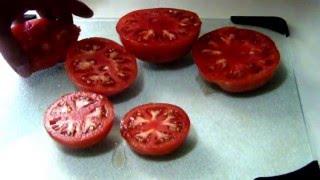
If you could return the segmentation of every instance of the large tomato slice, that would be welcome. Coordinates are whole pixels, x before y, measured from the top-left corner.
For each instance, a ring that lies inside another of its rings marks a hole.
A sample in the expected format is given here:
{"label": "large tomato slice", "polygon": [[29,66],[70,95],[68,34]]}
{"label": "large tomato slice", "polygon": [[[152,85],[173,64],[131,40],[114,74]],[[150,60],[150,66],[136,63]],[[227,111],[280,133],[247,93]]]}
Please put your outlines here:
{"label": "large tomato slice", "polygon": [[25,52],[31,60],[31,67],[33,72],[39,70],[48,68],[60,62],[64,61],[66,56],[67,50],[71,44],[77,41],[80,31],[78,27],[72,24],[68,24],[58,21],[43,19],[34,19],[18,24],[14,24],[11,29],[14,36],[18,41]]}
{"label": "large tomato slice", "polygon": [[200,30],[201,22],[197,14],[189,11],[169,8],[157,8],[153,9],[146,9],[134,11],[122,17],[117,24],[116,28],[122,42],[126,48],[140,59],[146,61],[154,63],[164,63],[176,60],[187,54],[190,50],[193,43],[197,40]]}
{"label": "large tomato slice", "polygon": [[138,106],[128,112],[122,120],[120,127],[121,134],[125,139],[132,149],[138,153],[144,155],[152,155],[152,156],[169,154],[175,150],[182,145],[186,138],[188,134],[190,126],[190,122],[188,117],[186,113],[179,107],[174,105],[161,103],[151,103]]}
{"label": "large tomato slice", "polygon": [[216,84],[226,91],[231,92],[243,92],[256,89],[264,85],[271,79],[280,63],[280,54],[274,42],[270,38],[263,34],[252,30],[236,28],[237,27],[225,27],[220,29],[215,30],[204,35],[196,42],[192,50],[193,57],[202,77],[208,81]]}
{"label": "large tomato slice", "polygon": [[90,91],[110,96],[117,94],[123,91],[133,84],[137,76],[137,65],[136,58],[125,50],[125,49],[114,41],[102,38],[88,38],[80,41],[76,43],[69,49],[66,62],[65,63],[65,67],[70,78],[79,88],[86,91]]}
{"label": "large tomato slice", "polygon": [[104,96],[93,93],[85,92],[76,92],[65,95],[52,104],[47,110],[45,114],[44,123],[46,129],[50,136],[56,141],[64,146],[71,148],[85,148],[93,145],[104,139],[112,127],[114,116],[113,106]]}

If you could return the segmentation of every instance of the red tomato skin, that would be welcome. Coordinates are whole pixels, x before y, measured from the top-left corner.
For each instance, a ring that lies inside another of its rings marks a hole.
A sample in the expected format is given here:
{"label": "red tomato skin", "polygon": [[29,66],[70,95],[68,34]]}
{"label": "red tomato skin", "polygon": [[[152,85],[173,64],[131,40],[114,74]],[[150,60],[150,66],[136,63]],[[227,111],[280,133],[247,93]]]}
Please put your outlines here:
{"label": "red tomato skin", "polygon": [[[109,90],[107,91],[98,87],[87,86],[82,83],[78,82],[79,80],[69,72],[67,71],[68,76],[70,79],[76,86],[80,91],[93,92],[100,94],[102,94],[108,97],[116,96],[117,95],[129,89],[134,82],[136,80],[133,80],[133,82],[123,87],[120,91],[116,89],[114,90]],[[137,73],[137,70],[134,76],[134,79],[136,79],[138,71]],[[65,68],[69,68],[67,67],[65,66]]]}
{"label": "red tomato skin", "polygon": [[[164,64],[179,60],[189,53],[193,45],[197,40],[200,33],[201,25],[201,21],[197,15],[191,11],[187,11],[189,14],[190,12],[198,18],[199,28],[194,31],[191,35],[191,32],[189,37],[178,42],[170,43],[160,43],[156,45],[152,44],[138,42],[135,40],[125,37],[120,30],[122,25],[121,21],[132,14],[133,14],[137,11],[133,11],[122,17],[117,24],[116,29],[120,37],[120,39],[125,48],[139,59],[146,62],[158,64]],[[168,9],[183,11],[187,10],[174,9],[170,8],[155,8],[153,9],[149,9],[137,10],[140,11],[164,10],[162,9],[170,10]]]}
{"label": "red tomato skin", "polygon": [[[30,59],[31,67],[31,71],[34,72],[52,67],[58,63],[64,62],[68,47],[77,41],[80,32],[80,28],[72,24],[66,24],[62,22],[48,20],[43,18],[40,19],[35,19],[27,21],[23,23],[15,24],[11,27],[11,30],[13,35],[21,45],[22,48]],[[59,30],[65,30],[66,32],[63,38],[57,40],[52,37],[54,32]],[[51,48],[48,54],[44,54],[38,50],[43,47],[41,47],[42,43],[48,43]]]}
{"label": "red tomato skin", "polygon": [[136,56],[138,58],[143,61],[158,64],[164,64],[179,60],[183,57],[189,53],[192,47],[192,44],[194,44],[199,36],[200,30],[199,31],[195,36],[187,42],[179,44],[173,44],[161,45],[153,46],[141,44],[131,40],[120,37],[122,43],[126,49]]}
{"label": "red tomato skin", "polygon": [[148,156],[162,156],[171,154],[178,150],[183,144],[185,140],[183,139],[178,139],[180,140],[176,143],[169,146],[162,146],[155,148],[157,147],[151,148],[145,148],[140,146],[140,144],[132,142],[133,141],[126,141],[129,145],[132,150],[137,153],[141,155]]}
{"label": "red tomato skin", "polygon": [[253,91],[258,89],[262,87],[270,81],[274,76],[280,65],[280,53],[276,46],[276,44],[267,36],[259,32],[247,29],[242,29],[245,30],[251,31],[260,35],[268,39],[268,43],[276,49],[275,54],[274,54],[276,62],[274,66],[263,71],[253,76],[247,77],[245,79],[231,80],[221,80],[212,76],[208,75],[206,71],[202,70],[203,66],[204,66],[201,61],[201,58],[197,50],[198,43],[200,43],[200,40],[209,34],[222,30],[222,31],[229,28],[234,28],[238,29],[235,27],[224,27],[207,33],[200,37],[198,41],[194,44],[192,51],[192,56],[199,72],[200,76],[208,82],[211,83],[215,84],[221,88],[223,90],[229,93],[241,93]]}
{"label": "red tomato skin", "polygon": [[[170,104],[166,103],[149,103],[147,104],[141,105],[136,107],[132,109],[127,113],[126,114],[122,120],[120,126],[120,131],[121,135],[126,141],[129,145],[130,148],[135,152],[141,155],[150,156],[162,156],[170,154],[174,152],[180,148],[184,143],[188,135],[191,126],[189,117],[188,116],[183,109],[175,105]],[[155,146],[146,146],[142,144],[132,140],[129,140],[133,137],[128,136],[126,132],[126,127],[125,123],[126,119],[129,119],[133,112],[141,108],[153,106],[158,105],[170,107],[174,107],[174,108],[179,110],[183,115],[183,118],[185,118],[184,124],[185,128],[184,128],[181,136],[175,137],[176,141],[174,142],[170,141],[170,142]]]}
{"label": "red tomato skin", "polygon": [[[43,122],[47,133],[57,144],[63,147],[70,149],[85,149],[91,147],[105,139],[111,130],[113,126],[113,122],[115,118],[114,107],[106,98],[102,102],[106,102],[109,107],[109,114],[110,116],[106,120],[111,122],[109,122],[104,124],[104,128],[100,129],[98,133],[95,132],[94,137],[87,136],[83,138],[75,140],[69,139],[62,135],[52,130],[48,123],[47,115],[52,106],[56,103],[56,101],[50,105],[48,109],[46,110]],[[61,97],[62,98],[73,94],[72,92]],[[86,92],[78,92],[76,93],[81,93],[86,94]]]}
{"label": "red tomato skin", "polygon": [[112,128],[113,124],[112,122],[111,125],[104,129],[93,139],[84,139],[80,141],[68,141],[67,139],[61,138],[54,133],[49,131],[47,131],[47,132],[54,141],[59,145],[63,147],[65,147],[69,149],[85,149],[93,146],[97,144],[103,140],[109,133]]}
{"label": "red tomato skin", "polygon": [[[217,81],[214,82],[220,87],[220,88],[230,93],[241,93],[253,91],[262,87],[270,81],[270,79],[272,79],[275,73],[275,71],[269,71],[271,72],[266,72],[261,74],[261,75],[254,77],[253,76],[250,80],[246,80],[235,82]],[[212,82],[213,81],[207,80],[208,82]],[[203,75],[202,75],[203,77],[205,76]]]}

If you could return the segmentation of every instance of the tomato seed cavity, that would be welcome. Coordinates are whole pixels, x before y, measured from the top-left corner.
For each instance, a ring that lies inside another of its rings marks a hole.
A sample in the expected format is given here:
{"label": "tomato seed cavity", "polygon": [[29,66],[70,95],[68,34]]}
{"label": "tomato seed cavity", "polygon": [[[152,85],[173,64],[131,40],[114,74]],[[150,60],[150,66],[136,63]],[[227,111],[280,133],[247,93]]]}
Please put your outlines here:
{"label": "tomato seed cavity", "polygon": [[162,30],[162,33],[163,37],[164,37],[170,40],[170,41],[176,39],[176,36],[172,33],[167,30]]}

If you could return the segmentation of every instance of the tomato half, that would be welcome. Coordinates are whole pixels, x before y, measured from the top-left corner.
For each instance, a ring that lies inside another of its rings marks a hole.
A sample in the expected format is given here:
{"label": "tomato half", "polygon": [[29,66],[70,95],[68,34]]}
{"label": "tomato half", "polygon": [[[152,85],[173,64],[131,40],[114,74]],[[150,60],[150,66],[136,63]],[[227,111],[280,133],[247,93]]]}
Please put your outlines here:
{"label": "tomato half", "polygon": [[125,50],[122,46],[111,40],[96,37],[82,40],[76,43],[69,49],[65,65],[69,78],[82,90],[95,92],[110,96],[117,94],[123,91],[133,84],[137,76],[137,65],[136,58]]}
{"label": "tomato half", "polygon": [[95,144],[104,139],[111,129],[113,124],[114,117],[115,117],[114,113],[113,106],[106,98],[101,95],[93,93],[87,92],[76,92],[65,95],[52,104],[47,110],[45,114],[44,123],[46,129],[50,136],[56,141],[62,145],[71,148],[84,148],[89,147]]}
{"label": "tomato half", "polygon": [[181,146],[185,140],[188,134],[190,126],[190,122],[188,117],[184,110],[177,106],[169,104],[159,103],[151,103],[138,106],[128,112],[122,120],[120,126],[120,132],[123,137],[134,151],[140,154],[145,155],[149,155],[153,156],[169,154]]}
{"label": "tomato half", "polygon": [[224,27],[205,34],[196,42],[192,50],[192,55],[199,70],[202,77],[208,81],[216,84],[224,90],[228,92],[243,92],[256,89],[264,85],[272,78],[280,63],[280,54],[274,42],[270,38],[263,34],[252,30],[244,29],[233,27]]}
{"label": "tomato half", "polygon": [[18,24],[14,24],[11,29],[14,37],[16,38],[27,55],[30,59],[31,63],[31,67],[33,72],[51,67],[60,62],[64,61],[66,56],[67,50],[71,44],[77,41],[80,31],[78,27],[72,24],[68,24],[58,21],[43,19],[34,19]]}
{"label": "tomato half", "polygon": [[179,9],[165,8],[155,8],[153,9],[144,9],[131,12],[121,18],[117,24],[116,28],[122,42],[126,49],[131,52],[137,57],[142,60],[153,63],[165,63],[177,60],[187,54],[190,50],[193,44],[197,39],[199,35],[201,24],[201,22],[197,14],[193,12]]}

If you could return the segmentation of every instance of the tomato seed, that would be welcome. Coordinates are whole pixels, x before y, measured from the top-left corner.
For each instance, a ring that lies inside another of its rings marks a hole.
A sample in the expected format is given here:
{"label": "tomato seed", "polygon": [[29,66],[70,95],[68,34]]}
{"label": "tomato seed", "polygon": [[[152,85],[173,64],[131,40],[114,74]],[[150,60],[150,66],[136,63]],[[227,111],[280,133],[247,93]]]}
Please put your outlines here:
{"label": "tomato seed", "polygon": [[74,124],[72,122],[68,122],[66,130],[68,136],[73,136],[75,132]]}
{"label": "tomato seed", "polygon": [[187,30],[183,28],[179,28],[177,31],[178,33],[183,35],[187,33]]}
{"label": "tomato seed", "polygon": [[227,37],[220,37],[220,38],[225,44],[230,45],[232,40],[236,37],[235,36],[234,34],[229,34],[229,36]]}
{"label": "tomato seed", "polygon": [[139,36],[138,41],[141,41],[141,38],[144,40],[149,40],[151,38],[155,37],[155,33],[154,30],[150,29],[149,30],[145,30],[140,32],[139,35],[143,37],[140,37]]}
{"label": "tomato seed", "polygon": [[152,122],[154,119],[155,121],[158,116],[160,112],[160,110],[152,110],[150,111],[151,117]]}
{"label": "tomato seed", "polygon": [[99,50],[100,50],[104,47],[102,45],[98,44],[90,43],[92,44],[85,44],[84,46],[80,46],[80,50],[83,52],[90,54],[92,54]]}
{"label": "tomato seed", "polygon": [[110,70],[109,66],[105,65],[107,66],[102,66],[102,69],[100,70],[105,71],[109,71]]}
{"label": "tomato seed", "polygon": [[124,79],[128,77],[128,74],[124,72],[118,72],[117,74],[120,78]]}
{"label": "tomato seed", "polygon": [[141,140],[142,138],[142,140],[146,140],[147,138],[151,136],[151,134],[156,130],[152,129],[148,129],[150,130],[142,132],[136,134],[135,137]]}
{"label": "tomato seed", "polygon": [[184,18],[180,21],[179,25],[185,27],[183,26],[188,26],[190,23],[190,19],[188,18]]}
{"label": "tomato seed", "polygon": [[95,61],[93,60],[82,60],[76,64],[76,69],[79,70],[86,70],[92,67],[95,63]]}
{"label": "tomato seed", "polygon": [[177,37],[175,35],[167,30],[163,30],[162,33],[163,37],[165,37],[170,40],[170,41],[175,39]]}
{"label": "tomato seed", "polygon": [[208,42],[208,44],[209,46],[218,47],[218,44],[215,42],[211,40]]}
{"label": "tomato seed", "polygon": [[221,59],[220,59],[216,61],[216,65],[220,66],[218,67],[222,69],[223,69],[227,67],[227,60],[223,58]]}
{"label": "tomato seed", "polygon": [[93,45],[92,48],[95,52],[96,51],[100,49],[101,47],[98,45]]}
{"label": "tomato seed", "polygon": [[190,19],[188,18],[184,18],[180,21],[183,23],[186,23],[190,21]]}
{"label": "tomato seed", "polygon": [[229,77],[232,78],[238,78],[242,77],[243,74],[241,70],[235,69],[234,70],[230,70],[229,73]]}
{"label": "tomato seed", "polygon": [[200,25],[200,23],[194,23],[194,24],[192,25],[196,27]]}
{"label": "tomato seed", "polygon": [[203,53],[214,55],[220,55],[223,53],[221,51],[217,50],[207,49],[203,49],[202,52]]}
{"label": "tomato seed", "polygon": [[86,98],[80,98],[76,100],[75,101],[75,105],[77,110],[82,109],[80,108],[86,107],[90,104],[92,104],[92,100],[91,102],[90,99]]}
{"label": "tomato seed", "polygon": [[170,8],[169,13],[176,14],[179,12],[176,10],[171,10]]}
{"label": "tomato seed", "polygon": [[119,53],[115,51],[114,51],[109,54],[109,58],[114,59],[119,55]]}

